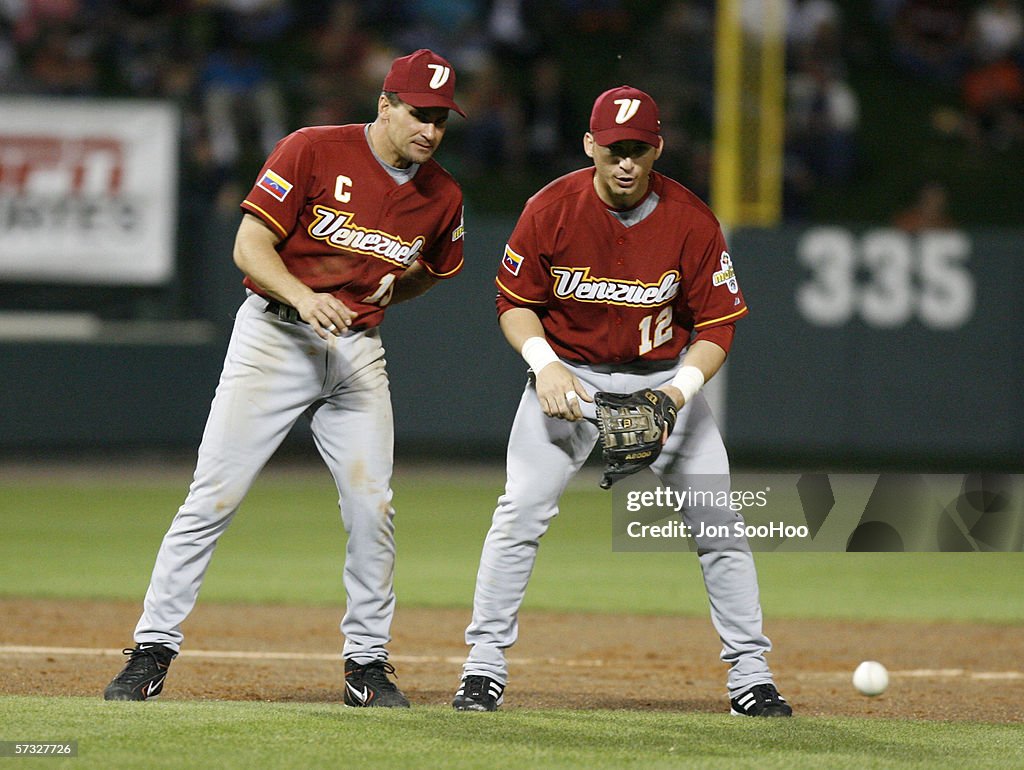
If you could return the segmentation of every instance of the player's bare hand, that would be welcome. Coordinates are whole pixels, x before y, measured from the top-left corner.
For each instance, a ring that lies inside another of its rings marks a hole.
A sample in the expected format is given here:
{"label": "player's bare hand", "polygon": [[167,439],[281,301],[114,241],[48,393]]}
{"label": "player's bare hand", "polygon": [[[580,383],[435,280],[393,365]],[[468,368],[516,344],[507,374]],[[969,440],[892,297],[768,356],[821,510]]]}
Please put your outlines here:
{"label": "player's bare hand", "polygon": [[580,405],[580,400],[592,402],[593,398],[581,381],[559,362],[553,362],[544,367],[541,371],[536,373],[536,390],[542,409],[547,416],[573,421],[581,419],[583,415]]}
{"label": "player's bare hand", "polygon": [[355,312],[330,293],[310,293],[296,304],[296,308],[303,320],[310,324],[314,330],[321,338],[326,339],[331,335],[339,336],[351,326],[357,316]]}

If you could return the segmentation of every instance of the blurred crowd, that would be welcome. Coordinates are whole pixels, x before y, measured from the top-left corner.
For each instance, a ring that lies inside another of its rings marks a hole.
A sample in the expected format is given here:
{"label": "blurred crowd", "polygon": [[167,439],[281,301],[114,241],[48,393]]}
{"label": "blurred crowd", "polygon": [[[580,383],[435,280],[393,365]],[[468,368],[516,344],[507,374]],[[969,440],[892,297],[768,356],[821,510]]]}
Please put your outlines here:
{"label": "blurred crowd", "polygon": [[[176,100],[183,111],[185,190],[206,192],[214,205],[234,209],[276,140],[301,125],[355,122],[372,119],[377,92],[393,57],[429,46],[454,62],[459,76],[459,98],[470,117],[452,121],[442,160],[469,189],[490,190],[499,202],[503,192],[525,190],[583,163],[580,142],[595,93],[626,81],[653,93],[661,105],[668,147],[659,167],[707,197],[713,88],[714,0],[361,0],[0,0],[0,93],[155,98]],[[887,37],[892,62],[908,79],[955,84],[960,100],[955,109],[935,114],[935,126],[977,147],[997,150],[1024,142],[1024,24],[1018,0],[985,0],[973,6],[958,0],[871,0],[875,22]],[[860,169],[860,100],[849,80],[850,35],[841,0],[788,0],[786,93],[785,218],[807,219],[816,189],[849,183]]]}
{"label": "blurred crowd", "polygon": [[958,106],[935,111],[935,129],[960,136],[974,149],[1006,150],[1024,143],[1024,17],[1018,0],[985,0],[973,6],[956,0],[906,0],[898,3],[876,0],[881,20],[891,29],[893,60],[900,69],[920,82],[940,85],[953,84],[959,96]]}
{"label": "blurred crowd", "polygon": [[[570,90],[570,77],[580,73],[593,81],[588,56],[617,36],[624,36],[634,19],[620,0],[301,0],[0,0],[0,92],[65,96],[146,97],[175,100],[183,110],[185,189],[208,192],[218,207],[234,208],[276,140],[299,126],[372,120],[381,83],[393,58],[425,46],[444,54],[457,67],[459,100],[471,117],[452,121],[442,160],[462,180],[503,190],[518,177],[535,170],[549,177],[575,163],[588,112],[577,109],[576,99],[593,99],[593,93]],[[576,67],[563,64],[568,55]]]}

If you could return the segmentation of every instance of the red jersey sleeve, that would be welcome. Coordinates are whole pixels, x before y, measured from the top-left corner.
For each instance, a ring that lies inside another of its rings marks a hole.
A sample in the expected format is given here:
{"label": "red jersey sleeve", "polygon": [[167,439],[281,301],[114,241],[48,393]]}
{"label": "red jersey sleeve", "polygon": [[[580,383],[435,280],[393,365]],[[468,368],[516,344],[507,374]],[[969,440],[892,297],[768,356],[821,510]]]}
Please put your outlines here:
{"label": "red jersey sleeve", "polygon": [[[693,329],[699,338],[703,331],[731,324],[749,312],[738,283],[733,263],[720,228],[716,227],[713,233],[708,239],[706,247],[689,266],[684,263],[684,274],[688,277],[685,295],[681,297],[685,302],[693,319]],[[718,335],[709,335],[705,337],[717,341]],[[731,343],[731,334],[727,341],[723,335],[721,339]]]}
{"label": "red jersey sleeve", "polygon": [[259,173],[255,184],[240,205],[243,210],[260,218],[283,238],[289,236],[296,225],[306,203],[307,193],[306,186],[314,181],[312,149],[309,139],[298,131],[280,139]]}
{"label": "red jersey sleeve", "polygon": [[717,326],[709,327],[701,331],[693,338],[693,342],[700,340],[705,340],[720,346],[727,354],[730,350],[735,332],[735,324],[730,322]]}
{"label": "red jersey sleeve", "polygon": [[464,209],[461,191],[456,188],[457,192],[453,199],[457,205],[452,206],[451,214],[441,230],[441,234],[418,259],[430,274],[441,279],[452,277],[462,269],[464,262]]}
{"label": "red jersey sleeve", "polygon": [[513,307],[528,307],[540,311],[548,304],[550,285],[549,266],[539,234],[541,227],[529,204],[519,219],[505,247],[496,278],[498,290],[497,307],[499,316]]}

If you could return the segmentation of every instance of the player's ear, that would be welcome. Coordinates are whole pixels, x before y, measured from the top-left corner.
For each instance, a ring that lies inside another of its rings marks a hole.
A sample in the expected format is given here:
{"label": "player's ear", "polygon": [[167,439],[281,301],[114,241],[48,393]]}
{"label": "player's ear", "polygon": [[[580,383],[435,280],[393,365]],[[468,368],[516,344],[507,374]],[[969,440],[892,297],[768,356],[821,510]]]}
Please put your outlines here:
{"label": "player's ear", "polygon": [[656,148],[655,161],[661,156],[664,146],[664,141],[663,137],[659,137],[659,142]]}
{"label": "player's ear", "polygon": [[583,136],[583,146],[585,154],[590,158],[594,158],[593,144],[594,146],[594,139],[591,133],[587,132]]}
{"label": "player's ear", "polygon": [[389,100],[386,94],[382,92],[378,98],[378,115],[386,120],[389,116],[391,105]]}

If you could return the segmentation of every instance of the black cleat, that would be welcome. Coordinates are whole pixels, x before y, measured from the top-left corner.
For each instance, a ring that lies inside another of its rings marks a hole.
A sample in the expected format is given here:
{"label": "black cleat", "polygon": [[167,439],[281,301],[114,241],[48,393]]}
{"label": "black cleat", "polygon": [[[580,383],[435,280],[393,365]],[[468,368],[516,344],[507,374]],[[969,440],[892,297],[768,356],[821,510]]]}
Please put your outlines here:
{"label": "black cleat", "polygon": [[178,655],[171,648],[155,643],[142,643],[133,648],[126,648],[122,652],[130,657],[123,670],[109,683],[104,692],[104,699],[110,701],[141,701],[156,697],[161,693],[170,663]]}
{"label": "black cleat", "polygon": [[345,685],[344,704],[353,707],[377,707],[410,708],[409,702],[403,694],[387,676],[395,674],[395,668],[385,661],[380,660],[361,665],[348,658],[345,663]]}
{"label": "black cleat", "polygon": [[754,685],[754,686],[730,701],[732,715],[756,717],[791,717],[793,713],[792,709],[781,695],[772,683]]}
{"label": "black cleat", "polygon": [[504,685],[489,677],[481,675],[470,675],[463,679],[452,703],[453,708],[458,711],[469,711],[492,712],[497,710],[503,700]]}

